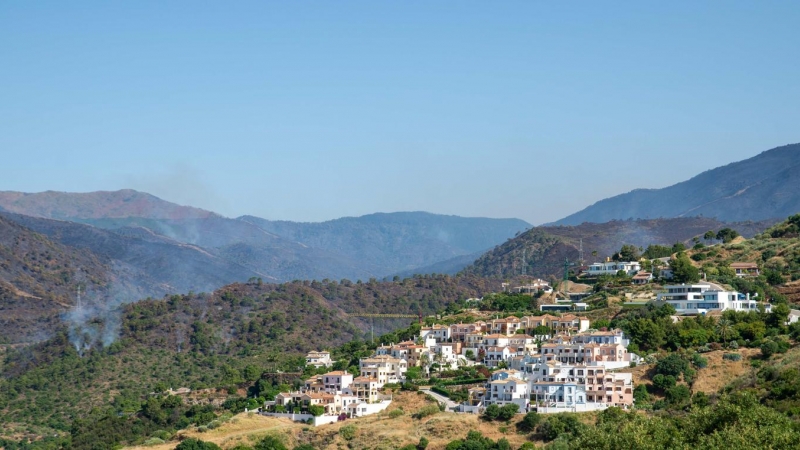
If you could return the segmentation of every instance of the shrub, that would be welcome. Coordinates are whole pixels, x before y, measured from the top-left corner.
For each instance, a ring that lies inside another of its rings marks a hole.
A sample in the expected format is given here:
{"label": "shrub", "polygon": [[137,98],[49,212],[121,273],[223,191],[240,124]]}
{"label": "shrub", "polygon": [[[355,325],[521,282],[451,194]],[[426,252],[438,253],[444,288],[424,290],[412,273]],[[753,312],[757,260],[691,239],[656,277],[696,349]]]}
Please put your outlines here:
{"label": "shrub", "polygon": [[221,450],[220,447],[215,444],[192,438],[190,438],[182,441],[174,450]]}
{"label": "shrub", "polygon": [[708,364],[708,360],[700,355],[700,354],[695,353],[692,357],[692,364],[699,369],[706,368]]}
{"label": "shrub", "polygon": [[281,440],[276,436],[270,436],[268,435],[263,438],[255,445],[254,450],[288,450]]}
{"label": "shrub", "polygon": [[495,404],[490,404],[485,410],[483,415],[484,419],[491,421],[495,420],[499,417],[500,413],[500,407]]}
{"label": "shrub", "polygon": [[633,396],[636,403],[640,403],[647,402],[651,399],[647,389],[646,385],[642,384],[638,384],[634,389]]}
{"label": "shrub", "polygon": [[576,415],[569,413],[560,413],[549,417],[537,428],[538,432],[544,440],[551,441],[559,437],[560,435],[568,433],[574,435],[576,434],[585,427],[578,419]]}
{"label": "shrub", "polygon": [[682,404],[690,398],[691,393],[688,387],[684,385],[677,385],[666,390],[665,395],[666,400],[669,404],[674,405]]}
{"label": "shrub", "polygon": [[724,353],[723,356],[723,360],[735,361],[739,361],[742,359],[742,355],[738,353]]}
{"label": "shrub", "polygon": [[148,446],[153,445],[164,444],[165,442],[164,440],[156,437],[151,437],[143,443],[143,445]]}
{"label": "shrub", "polygon": [[348,441],[354,438],[357,430],[355,426],[351,424],[343,426],[339,429],[339,435],[344,439]]}
{"label": "shrub", "polygon": [[533,432],[540,423],[542,418],[537,412],[531,411],[526,414],[523,418],[516,426],[518,430],[525,432]]}
{"label": "shrub", "polygon": [[519,409],[519,405],[514,403],[510,403],[501,407],[498,417],[497,416],[498,420],[505,421],[512,419]]}
{"label": "shrub", "polygon": [[425,450],[429,444],[429,443],[428,439],[423,436],[423,437],[420,438],[419,442],[416,447],[417,450]]}
{"label": "shrub", "polygon": [[416,419],[421,419],[429,416],[434,415],[440,412],[440,409],[438,403],[436,404],[430,404],[423,407],[411,416]]}
{"label": "shrub", "polygon": [[767,341],[763,342],[760,348],[762,356],[765,358],[768,358],[779,351],[779,347],[777,343],[773,341]]}
{"label": "shrub", "polygon": [[677,377],[688,368],[688,362],[681,357],[680,355],[673,353],[658,361],[656,365],[656,373],[666,375],[670,375],[674,377]]}
{"label": "shrub", "polygon": [[653,378],[653,385],[659,389],[666,390],[676,385],[676,381],[675,377],[671,375],[665,376],[662,374],[656,374]]}
{"label": "shrub", "polygon": [[396,418],[401,416],[404,415],[404,411],[401,409],[397,409],[390,411],[389,414],[388,414],[390,418]]}

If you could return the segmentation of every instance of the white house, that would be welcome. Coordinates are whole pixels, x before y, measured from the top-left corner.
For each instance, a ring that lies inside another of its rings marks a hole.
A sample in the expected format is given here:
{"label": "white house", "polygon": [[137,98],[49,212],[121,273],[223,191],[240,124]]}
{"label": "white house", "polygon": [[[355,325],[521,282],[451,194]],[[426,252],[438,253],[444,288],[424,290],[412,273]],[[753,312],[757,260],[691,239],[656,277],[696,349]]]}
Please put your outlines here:
{"label": "white house", "polygon": [[626,262],[620,262],[611,261],[607,262],[600,262],[591,264],[584,273],[589,276],[612,275],[616,275],[619,271],[623,271],[628,275],[632,276],[641,270],[641,265],[638,261]]}
{"label": "white house", "polygon": [[436,343],[446,342],[450,339],[451,335],[450,334],[451,330],[449,326],[443,325],[439,325],[435,324],[429,327],[422,327],[420,331],[420,337],[423,339],[434,338]]}
{"label": "white house", "polygon": [[662,292],[657,295],[656,301],[664,301],[673,306],[678,314],[687,314],[692,315],[705,314],[711,311],[723,311],[727,310],[744,311],[758,311],[760,305],[767,311],[771,311],[771,305],[767,303],[762,303],[750,298],[749,294],[742,294],[735,291],[724,291],[721,287],[707,283],[672,285],[665,286],[666,292]]}
{"label": "white house", "polygon": [[332,371],[334,372],[329,372],[322,375],[322,381],[325,390],[331,392],[340,392],[349,387],[353,380],[354,376],[346,371]]}
{"label": "white house", "polygon": [[378,388],[382,387],[387,383],[402,383],[405,379],[405,375],[408,366],[406,360],[395,358],[388,355],[380,355],[367,358],[362,358],[359,363],[360,367],[360,377],[373,378],[378,379]]}
{"label": "white house", "polygon": [[306,356],[306,364],[314,366],[318,368],[321,367],[330,367],[334,364],[331,358],[330,352],[324,351],[310,351]]}
{"label": "white house", "polygon": [[514,375],[520,374],[515,371],[500,371],[492,374],[492,380],[487,383],[484,401],[485,405],[496,404],[500,406],[507,404],[513,403],[519,406],[520,411],[524,411],[528,407],[530,395],[529,397],[528,383],[524,380]]}

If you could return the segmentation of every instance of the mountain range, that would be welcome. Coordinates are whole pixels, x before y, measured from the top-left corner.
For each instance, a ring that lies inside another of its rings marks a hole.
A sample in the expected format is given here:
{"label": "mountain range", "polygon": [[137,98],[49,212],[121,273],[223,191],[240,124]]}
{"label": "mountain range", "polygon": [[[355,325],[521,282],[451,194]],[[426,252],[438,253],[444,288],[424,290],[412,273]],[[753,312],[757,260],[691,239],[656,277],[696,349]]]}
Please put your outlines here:
{"label": "mountain range", "polygon": [[[731,222],[780,218],[785,218],[800,211],[800,144],[793,144],[771,149],[751,158],[706,171],[686,181],[661,189],[639,189],[600,201],[554,223],[558,225],[576,225],[586,222],[602,223],[614,220],[667,218],[699,216],[714,218],[721,221]],[[680,163],[666,164],[677,171],[690,167],[690,163]]]}
{"label": "mountain range", "polygon": [[[448,272],[454,273],[489,249],[531,226],[518,219],[463,218],[418,212],[379,214],[315,223],[276,222],[250,216],[231,219],[209,211],[172,204],[146,193],[125,190],[80,194],[53,192],[30,194],[0,191],[0,309],[3,313],[0,341],[21,342],[44,338],[60,317],[81,327],[97,316],[113,316],[110,311],[124,304],[150,297],[159,298],[169,294],[212,291],[230,283],[257,280],[274,283],[296,280],[368,280],[385,278],[404,271],[410,274],[456,260],[460,264]],[[78,302],[78,289],[82,289],[83,305]]]}

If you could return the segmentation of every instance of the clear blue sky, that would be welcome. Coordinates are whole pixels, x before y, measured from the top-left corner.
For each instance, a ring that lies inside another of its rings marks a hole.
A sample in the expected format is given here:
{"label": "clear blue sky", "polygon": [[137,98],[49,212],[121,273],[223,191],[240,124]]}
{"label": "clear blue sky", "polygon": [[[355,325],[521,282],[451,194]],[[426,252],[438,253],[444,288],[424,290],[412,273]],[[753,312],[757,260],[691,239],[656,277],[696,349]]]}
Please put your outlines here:
{"label": "clear blue sky", "polygon": [[419,210],[468,216],[519,217],[535,224],[559,219],[598,200],[639,187],[664,187],[719,165],[747,158],[772,147],[800,141],[800,2],[715,1],[711,2],[338,2],[136,2],[1,2],[0,16],[0,189],[24,191],[85,191],[133,188],[228,215],[253,214],[268,218],[315,221],[379,211]]}

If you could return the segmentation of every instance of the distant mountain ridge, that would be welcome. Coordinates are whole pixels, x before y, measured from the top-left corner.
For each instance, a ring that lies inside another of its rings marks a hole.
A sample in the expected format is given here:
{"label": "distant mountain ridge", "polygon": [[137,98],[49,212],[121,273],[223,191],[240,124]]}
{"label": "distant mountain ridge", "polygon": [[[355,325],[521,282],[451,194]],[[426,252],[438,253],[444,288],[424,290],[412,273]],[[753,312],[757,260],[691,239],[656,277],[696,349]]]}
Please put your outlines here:
{"label": "distant mountain ridge", "polygon": [[584,222],[602,223],[614,220],[702,216],[724,221],[741,221],[783,218],[800,211],[800,144],[791,144],[766,151],[752,158],[722,166],[702,173],[686,181],[661,189],[639,189],[600,201],[582,210],[557,221],[555,225],[577,225]]}
{"label": "distant mountain ridge", "polygon": [[[426,269],[441,262],[487,250],[531,226],[520,219],[467,218],[418,212],[372,214],[360,217],[350,217],[318,223],[300,223],[284,221],[271,221],[251,216],[234,219],[201,209],[177,205],[148,194],[130,190],[112,192],[70,193],[48,191],[34,194],[0,191],[0,208],[21,216],[14,219],[58,241],[62,240],[65,228],[71,238],[82,245],[90,245],[95,252],[106,254],[101,244],[105,242],[114,249],[110,257],[124,259],[133,254],[142,272],[156,276],[155,270],[171,261],[178,267],[191,267],[180,257],[188,250],[198,252],[198,261],[205,261],[193,272],[184,273],[179,280],[169,280],[168,287],[186,286],[184,276],[190,279],[195,272],[194,290],[203,290],[256,276],[268,281],[287,281],[297,279],[358,279],[381,278],[401,272],[414,273],[417,268]],[[105,231],[105,238],[88,228],[67,227],[68,223],[82,223]],[[32,218],[65,220],[57,227],[54,223],[37,221]],[[107,233],[135,240],[117,239]],[[83,240],[78,238],[79,233],[86,233]],[[201,267],[214,268],[208,272]]]}
{"label": "distant mountain ridge", "polygon": [[468,218],[456,216],[438,215],[425,212],[397,212],[393,213],[378,213],[357,217],[349,217],[316,223],[304,223],[281,221],[271,221],[251,216],[243,216],[238,219],[254,224],[267,231],[287,239],[293,240],[315,248],[323,249],[339,254],[352,261],[360,261],[368,271],[383,276],[400,272],[407,272],[456,258],[485,251],[531,226],[527,222],[517,219]]}
{"label": "distant mountain ridge", "polygon": [[79,219],[146,217],[157,219],[193,219],[219,216],[218,214],[193,207],[177,205],[160,199],[152,195],[129,189],[114,191],[100,191],[84,193],[72,193],[53,191],[48,191],[37,193],[27,193],[11,191],[0,191],[0,207],[10,212],[38,217],[67,220]]}

